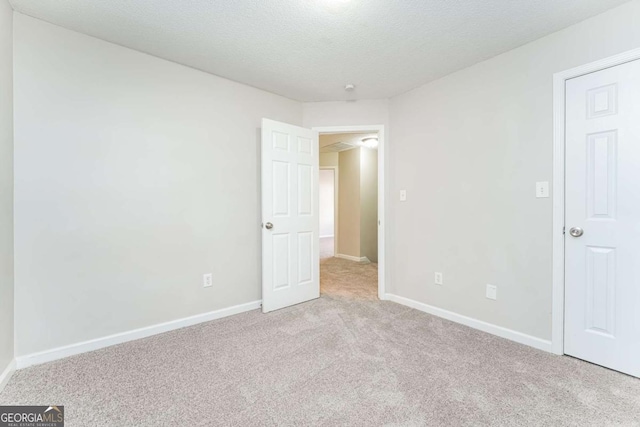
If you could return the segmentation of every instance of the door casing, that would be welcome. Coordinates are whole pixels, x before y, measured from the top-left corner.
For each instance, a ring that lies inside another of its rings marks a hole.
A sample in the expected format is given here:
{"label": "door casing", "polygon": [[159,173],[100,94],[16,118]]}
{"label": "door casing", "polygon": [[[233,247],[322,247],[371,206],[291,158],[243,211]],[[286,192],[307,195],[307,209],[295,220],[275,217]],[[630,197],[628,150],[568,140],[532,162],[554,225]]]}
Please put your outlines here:
{"label": "door casing", "polygon": [[565,128],[565,81],[570,79],[640,59],[640,49],[633,50],[554,74],[553,81],[553,186],[553,241],[552,294],[552,352],[559,355],[564,354],[565,264]]}
{"label": "door casing", "polygon": [[385,129],[384,125],[363,125],[361,126],[341,126],[313,127],[312,129],[321,134],[350,133],[378,133],[378,232],[378,297],[381,301],[387,299],[385,283],[386,283],[386,256],[385,237],[386,233],[385,210],[385,202],[386,198],[385,187],[385,172],[386,168],[385,155]]}

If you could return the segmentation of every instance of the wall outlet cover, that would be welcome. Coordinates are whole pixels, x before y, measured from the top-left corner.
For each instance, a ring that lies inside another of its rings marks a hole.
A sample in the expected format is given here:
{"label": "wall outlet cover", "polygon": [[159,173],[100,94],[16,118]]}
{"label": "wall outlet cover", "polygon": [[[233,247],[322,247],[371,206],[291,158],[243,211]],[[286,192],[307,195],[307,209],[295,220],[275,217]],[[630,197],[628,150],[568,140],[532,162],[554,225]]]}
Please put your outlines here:
{"label": "wall outlet cover", "polygon": [[434,277],[434,283],[437,285],[443,285],[443,273],[439,272],[435,272]]}
{"label": "wall outlet cover", "polygon": [[208,273],[203,275],[203,287],[211,287],[213,286],[212,273]]}

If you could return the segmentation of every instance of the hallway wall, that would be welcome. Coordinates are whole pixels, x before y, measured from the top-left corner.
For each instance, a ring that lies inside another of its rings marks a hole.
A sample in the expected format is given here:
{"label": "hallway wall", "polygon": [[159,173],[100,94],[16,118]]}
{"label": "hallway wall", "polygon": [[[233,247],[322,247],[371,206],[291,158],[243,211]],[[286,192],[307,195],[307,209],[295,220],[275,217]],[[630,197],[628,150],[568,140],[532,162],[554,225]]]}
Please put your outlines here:
{"label": "hallway wall", "polygon": [[338,241],[338,253],[358,258],[361,257],[360,234],[360,225],[361,221],[360,216],[360,148],[339,152],[339,195],[338,214],[339,218]]}
{"label": "hallway wall", "polygon": [[378,164],[378,151],[363,147],[360,150],[360,210],[361,214],[360,227],[360,257],[366,257],[372,262],[377,263],[378,259]]}

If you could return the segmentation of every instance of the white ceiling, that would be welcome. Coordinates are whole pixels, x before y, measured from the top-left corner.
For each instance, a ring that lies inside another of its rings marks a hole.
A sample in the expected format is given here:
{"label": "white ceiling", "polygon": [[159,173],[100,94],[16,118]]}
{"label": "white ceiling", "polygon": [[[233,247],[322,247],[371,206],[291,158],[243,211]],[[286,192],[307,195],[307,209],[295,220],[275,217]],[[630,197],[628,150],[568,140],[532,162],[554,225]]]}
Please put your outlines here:
{"label": "white ceiling", "polygon": [[[315,101],[386,98],[399,94],[445,75],[524,44],[618,5],[627,0],[254,0],[10,0],[15,10],[67,28],[301,101]],[[356,90],[349,94],[343,90],[346,83],[356,84]]]}

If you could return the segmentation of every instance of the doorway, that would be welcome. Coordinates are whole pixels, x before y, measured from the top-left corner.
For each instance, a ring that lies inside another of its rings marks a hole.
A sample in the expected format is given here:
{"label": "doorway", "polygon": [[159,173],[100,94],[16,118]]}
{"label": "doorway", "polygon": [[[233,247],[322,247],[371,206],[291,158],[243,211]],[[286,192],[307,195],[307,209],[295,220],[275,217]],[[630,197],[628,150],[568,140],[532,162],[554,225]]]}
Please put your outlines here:
{"label": "doorway", "polygon": [[[374,156],[380,166],[377,170],[377,210],[374,214],[373,225],[376,229],[375,246],[378,261],[375,270],[377,293],[374,297],[385,299],[385,285],[384,166],[384,126],[333,127],[316,129],[309,129],[264,118],[261,129],[261,208],[262,220],[260,225],[262,229],[262,309],[265,313],[318,298],[320,294],[319,268],[320,264],[319,239],[319,133],[329,134],[370,132],[378,135],[377,147]],[[339,184],[334,186],[342,201],[356,198],[341,199],[344,193],[339,183],[343,174],[336,173],[333,180]],[[339,230],[334,239],[340,252],[340,233],[342,221],[339,216],[333,225]],[[340,200],[339,206],[345,204]]]}
{"label": "doorway", "polygon": [[[379,178],[382,173],[384,164],[380,164],[380,131],[374,127],[362,128],[341,128],[317,129],[319,133],[320,172],[319,177],[320,245],[320,271],[321,293],[356,298],[378,298],[385,293],[380,285],[384,281],[379,273],[380,259],[380,242],[385,237],[380,235],[382,220],[379,212],[383,197],[380,197],[381,182]],[[329,226],[333,217],[333,233]],[[334,192],[330,191],[332,182]]]}
{"label": "doorway", "polygon": [[[556,90],[562,85],[562,99],[556,92],[555,109],[562,108],[562,126],[556,121],[556,132],[561,126],[563,135],[557,134],[556,148],[562,143],[564,157],[555,159],[556,177],[562,185],[554,185],[554,227],[562,220],[562,240],[557,239],[554,254],[554,351],[581,359],[640,378],[640,287],[637,279],[640,275],[640,207],[637,183],[640,179],[637,167],[640,162],[640,125],[635,119],[640,113],[640,50],[634,61],[627,54],[566,72],[556,77]],[[561,307],[558,297],[561,290],[564,298]]]}

